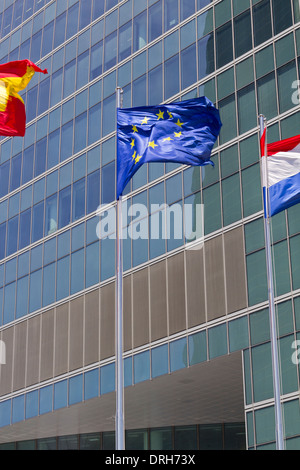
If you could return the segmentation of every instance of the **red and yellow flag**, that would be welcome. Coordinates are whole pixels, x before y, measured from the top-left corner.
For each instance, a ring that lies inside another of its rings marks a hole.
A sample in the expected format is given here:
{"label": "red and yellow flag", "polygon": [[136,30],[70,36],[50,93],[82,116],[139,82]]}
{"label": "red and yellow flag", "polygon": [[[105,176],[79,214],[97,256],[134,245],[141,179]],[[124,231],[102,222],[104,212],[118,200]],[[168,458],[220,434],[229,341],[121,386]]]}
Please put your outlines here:
{"label": "red and yellow flag", "polygon": [[46,69],[42,70],[32,62],[26,59],[2,64],[0,64],[0,135],[7,136],[25,136],[26,117],[24,101],[18,93],[26,87],[36,71],[46,74],[48,73]]}

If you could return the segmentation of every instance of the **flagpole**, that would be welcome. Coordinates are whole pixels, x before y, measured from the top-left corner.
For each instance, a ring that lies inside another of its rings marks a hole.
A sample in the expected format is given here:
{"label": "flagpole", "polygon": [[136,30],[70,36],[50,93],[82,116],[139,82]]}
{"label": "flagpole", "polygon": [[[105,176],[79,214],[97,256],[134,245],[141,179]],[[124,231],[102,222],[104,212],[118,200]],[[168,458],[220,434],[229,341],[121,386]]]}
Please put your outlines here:
{"label": "flagpole", "polygon": [[[123,267],[122,244],[122,197],[121,195],[117,201],[116,240],[117,240],[116,253],[116,306],[115,331],[116,365],[116,450],[125,450],[124,408],[124,388],[123,365]],[[117,108],[122,108],[122,103],[121,97],[123,90],[119,87],[117,87]]]}
{"label": "flagpole", "polygon": [[[267,269],[268,295],[269,307],[270,329],[272,364],[273,378],[274,396],[275,408],[276,448],[278,450],[284,450],[284,441],[281,404],[280,391],[280,373],[278,349],[278,340],[275,309],[274,292],[273,270],[271,248],[269,200],[267,162],[266,139],[262,151],[262,163],[263,193],[264,215],[264,222]],[[263,115],[259,115],[260,139],[262,138],[265,128],[265,118]]]}

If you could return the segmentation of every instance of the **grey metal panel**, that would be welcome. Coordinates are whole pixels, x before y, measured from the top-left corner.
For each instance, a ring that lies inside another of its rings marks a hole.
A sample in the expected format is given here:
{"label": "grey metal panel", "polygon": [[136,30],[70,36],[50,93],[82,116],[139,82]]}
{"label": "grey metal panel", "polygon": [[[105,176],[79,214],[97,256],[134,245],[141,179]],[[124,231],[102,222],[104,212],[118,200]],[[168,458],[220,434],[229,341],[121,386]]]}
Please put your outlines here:
{"label": "grey metal panel", "polygon": [[133,288],[133,347],[137,347],[149,343],[149,304],[148,281],[148,267],[133,274],[132,278]]}
{"label": "grey metal panel", "polygon": [[115,355],[115,283],[111,283],[101,288],[100,293],[100,358],[101,360],[109,357]]}
{"label": "grey metal panel", "polygon": [[123,337],[124,335],[123,343],[123,347],[124,351],[132,349],[132,293],[131,291],[132,287],[131,280],[132,280],[131,276],[126,276],[123,280]]}
{"label": "grey metal panel", "polygon": [[85,295],[85,299],[84,338],[84,365],[99,361],[99,357],[100,327],[100,316],[99,289],[95,290]]}
{"label": "grey metal panel", "polygon": [[13,356],[14,334],[14,327],[10,327],[2,331],[1,338],[5,345],[6,357],[6,364],[0,365],[0,395],[4,395],[12,391],[12,382],[13,360]]}
{"label": "grey metal panel", "polygon": [[245,254],[244,250],[243,229],[241,226],[224,234],[225,263],[226,281],[226,288],[227,308],[228,314],[247,307],[246,277]]}
{"label": "grey metal panel", "polygon": [[40,347],[40,336],[41,316],[39,315],[28,320],[27,325],[28,342],[27,346],[26,369],[26,386],[32,385],[38,382],[39,378]]}
{"label": "grey metal panel", "polygon": [[168,293],[169,315],[169,335],[186,329],[186,319],[185,296],[184,252],[173,256],[167,259],[168,281]]}
{"label": "grey metal panel", "polygon": [[150,297],[151,327],[151,341],[154,341],[168,335],[168,330],[167,304],[166,279],[166,260],[156,263],[150,267]]}
{"label": "grey metal panel", "polygon": [[55,321],[55,344],[54,351],[55,355],[54,368],[54,376],[68,372],[68,352],[69,330],[69,302],[56,308]]}
{"label": "grey metal panel", "polygon": [[53,377],[54,355],[54,310],[52,309],[48,311],[43,313],[41,317],[41,342],[40,375],[40,381],[46,380]]}
{"label": "grey metal panel", "polygon": [[24,321],[15,325],[14,346],[13,369],[13,391],[15,391],[25,387],[25,379],[26,357],[27,331],[27,323],[28,322]]}
{"label": "grey metal panel", "polygon": [[207,310],[207,320],[210,321],[226,314],[225,286],[224,271],[223,248],[223,243],[222,236],[217,236],[217,237],[207,241],[204,243],[205,263]]}
{"label": "grey metal panel", "polygon": [[83,295],[75,299],[70,302],[69,315],[69,322],[70,326],[69,337],[69,370],[73,370],[79,368],[83,366],[83,344],[84,304],[84,297]]}
{"label": "grey metal panel", "polygon": [[186,289],[188,326],[189,328],[203,323],[206,321],[205,300],[205,283],[204,274],[203,251],[203,247],[196,250],[186,250]]}

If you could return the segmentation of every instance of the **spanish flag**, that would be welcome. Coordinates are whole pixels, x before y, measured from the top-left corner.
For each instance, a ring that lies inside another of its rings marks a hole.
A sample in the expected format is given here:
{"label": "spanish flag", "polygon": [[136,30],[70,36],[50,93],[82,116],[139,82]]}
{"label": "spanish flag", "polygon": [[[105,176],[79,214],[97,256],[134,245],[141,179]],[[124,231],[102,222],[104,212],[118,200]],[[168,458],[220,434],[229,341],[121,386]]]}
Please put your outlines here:
{"label": "spanish flag", "polygon": [[28,85],[35,72],[48,73],[46,69],[42,70],[32,62],[26,59],[26,60],[13,61],[5,64],[0,64],[0,135],[7,136],[25,136],[26,116],[24,101],[18,93]]}

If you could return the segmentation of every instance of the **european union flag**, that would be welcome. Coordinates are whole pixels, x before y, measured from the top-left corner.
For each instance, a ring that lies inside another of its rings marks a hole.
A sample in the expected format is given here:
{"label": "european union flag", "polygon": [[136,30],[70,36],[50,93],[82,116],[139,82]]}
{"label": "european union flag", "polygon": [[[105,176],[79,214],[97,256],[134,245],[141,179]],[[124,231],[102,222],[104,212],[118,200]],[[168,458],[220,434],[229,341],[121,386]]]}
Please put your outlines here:
{"label": "european union flag", "polygon": [[117,200],[127,184],[142,164],[150,162],[172,162],[195,166],[213,164],[210,158],[212,149],[221,129],[222,124],[220,120],[219,112],[207,97],[204,97],[158,106],[117,109]]}

